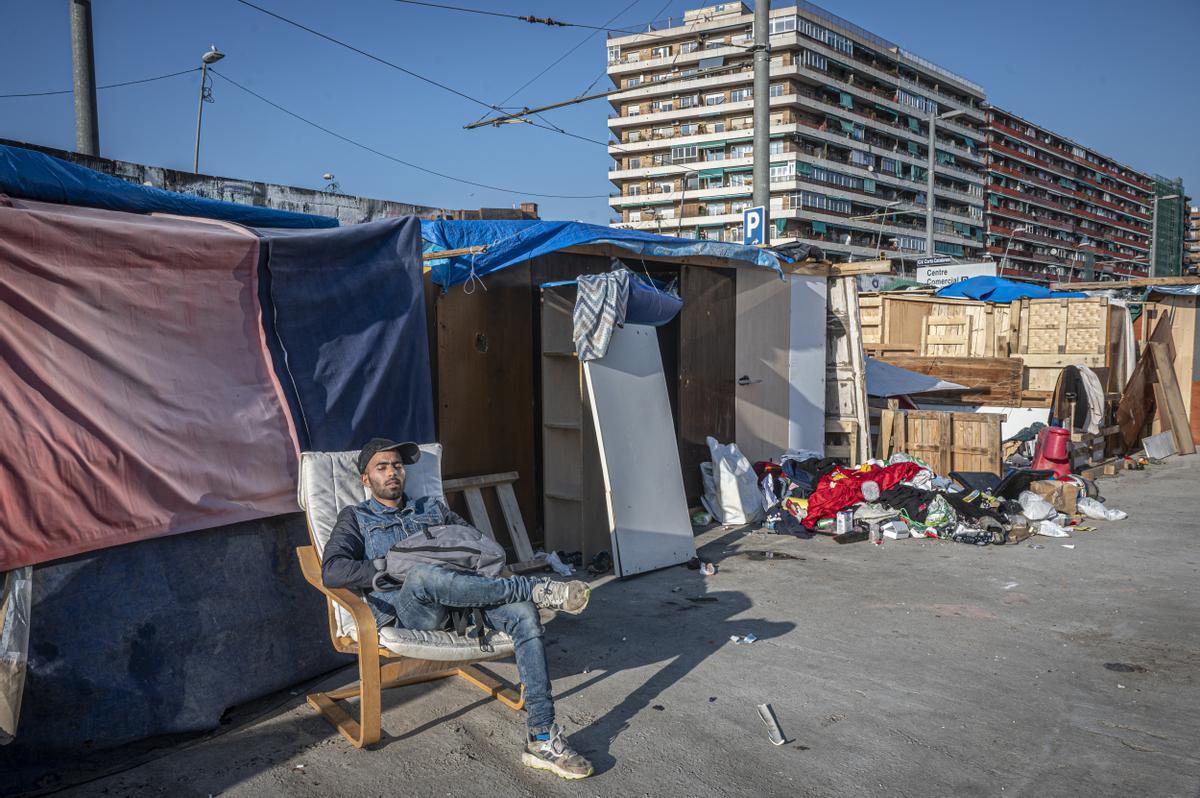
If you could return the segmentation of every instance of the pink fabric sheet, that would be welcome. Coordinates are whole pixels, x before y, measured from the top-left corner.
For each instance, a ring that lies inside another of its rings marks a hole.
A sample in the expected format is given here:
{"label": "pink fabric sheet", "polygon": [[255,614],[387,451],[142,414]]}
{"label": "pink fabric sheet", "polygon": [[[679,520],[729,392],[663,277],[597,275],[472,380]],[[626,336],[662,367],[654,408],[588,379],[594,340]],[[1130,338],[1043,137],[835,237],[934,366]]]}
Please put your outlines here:
{"label": "pink fabric sheet", "polygon": [[157,536],[193,531],[297,510],[295,492],[298,456],[291,424],[263,342],[256,282],[259,242],[251,232],[229,225],[0,199],[0,571]]}

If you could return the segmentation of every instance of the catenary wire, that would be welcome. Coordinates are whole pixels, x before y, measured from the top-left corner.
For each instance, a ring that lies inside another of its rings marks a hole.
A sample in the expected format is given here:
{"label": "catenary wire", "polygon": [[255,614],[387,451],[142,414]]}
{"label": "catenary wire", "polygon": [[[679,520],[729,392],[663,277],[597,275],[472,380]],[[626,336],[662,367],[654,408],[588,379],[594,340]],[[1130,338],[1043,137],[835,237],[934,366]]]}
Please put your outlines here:
{"label": "catenary wire", "polygon": [[342,141],[383,158],[419,171],[459,183],[516,195],[544,198],[565,199],[588,199],[607,198],[608,194],[578,195],[569,195],[519,190],[492,185],[454,176],[413,163],[384,152],[337,132],[288,109],[216,70],[210,67],[209,72],[228,83],[301,122]]}
{"label": "catenary wire", "polygon": [[[651,32],[628,28],[615,28],[604,25],[595,25],[571,22],[546,17],[542,18],[530,15],[523,15],[429,2],[422,0],[393,0],[393,2],[465,13],[499,17],[554,27],[572,27],[616,33],[626,35],[641,35],[653,38],[670,38],[660,34],[655,34]],[[754,45],[731,45],[750,50],[754,49]]]}
{"label": "catenary wire", "polygon": [[[158,76],[97,86],[96,90],[115,88],[147,83],[175,77],[200,71],[201,67],[194,67],[189,69]],[[53,91],[0,94],[0,99],[49,96],[69,94],[73,93],[74,89],[66,89]]]}
{"label": "catenary wire", "polygon": [[[519,87],[513,91],[498,104],[503,107],[513,98],[564,60],[597,35],[598,31],[592,31],[564,53]],[[610,24],[643,0],[632,0],[626,6],[611,17],[605,24]],[[481,119],[487,118],[485,114]]]}
{"label": "catenary wire", "polygon": [[264,8],[246,0],[234,0],[239,3],[337,45],[342,47],[429,84],[493,111],[502,111],[495,106],[434,79],[421,74],[343,41]]}

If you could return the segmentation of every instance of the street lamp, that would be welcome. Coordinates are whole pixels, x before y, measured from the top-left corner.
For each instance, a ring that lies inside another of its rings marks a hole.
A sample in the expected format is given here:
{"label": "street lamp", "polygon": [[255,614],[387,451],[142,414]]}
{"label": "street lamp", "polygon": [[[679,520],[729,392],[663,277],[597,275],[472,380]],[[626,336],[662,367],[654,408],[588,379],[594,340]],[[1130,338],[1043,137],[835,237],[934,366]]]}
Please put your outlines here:
{"label": "street lamp", "polygon": [[1158,206],[1160,201],[1165,200],[1179,199],[1182,196],[1178,194],[1173,194],[1160,197],[1155,195],[1153,206],[1152,227],[1152,236],[1149,259],[1149,269],[1148,273],[1150,277],[1155,277],[1157,269],[1156,255],[1158,228]]}
{"label": "street lamp", "polygon": [[207,76],[207,70],[209,66],[224,58],[224,54],[217,50],[216,45],[211,45],[209,50],[202,55],[202,77],[200,90],[194,156],[194,165],[193,172],[198,174],[199,155],[202,117],[204,103],[212,101],[211,89],[208,85]]}
{"label": "street lamp", "polygon": [[1012,234],[1008,235],[1008,243],[1006,246],[1001,262],[1001,270],[1002,270],[1008,267],[1007,260],[1008,254],[1013,240],[1018,233],[1027,233],[1031,231],[1028,226],[1020,226],[1013,228]]}
{"label": "street lamp", "polygon": [[936,140],[935,133],[936,119],[948,120],[966,113],[964,109],[956,109],[943,114],[930,113],[928,119],[927,189],[926,204],[926,255],[932,256],[934,252],[934,179]]}

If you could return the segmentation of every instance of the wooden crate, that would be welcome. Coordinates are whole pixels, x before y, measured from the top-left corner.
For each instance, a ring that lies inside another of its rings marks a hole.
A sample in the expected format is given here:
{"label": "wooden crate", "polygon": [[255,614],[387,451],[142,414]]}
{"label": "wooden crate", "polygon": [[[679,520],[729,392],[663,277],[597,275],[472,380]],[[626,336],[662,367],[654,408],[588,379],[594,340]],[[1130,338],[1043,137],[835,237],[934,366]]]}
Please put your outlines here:
{"label": "wooden crate", "polygon": [[928,357],[888,355],[880,358],[883,362],[966,386],[970,390],[960,393],[948,394],[950,400],[958,403],[1006,406],[1018,406],[1021,400],[1022,362],[1019,358],[945,357]]}
{"label": "wooden crate", "polygon": [[1002,473],[1002,444],[1001,425],[1004,418],[1003,414],[929,411],[884,410],[881,416],[878,455],[883,460],[894,452],[902,452],[921,459],[938,474],[944,476],[954,471],[992,472],[998,475]]}
{"label": "wooden crate", "polygon": [[1025,363],[1026,372],[1023,388],[1036,391],[1053,390],[1062,368],[1068,365],[1085,365],[1094,369],[1107,367],[1109,354],[1109,310],[1107,298],[1020,299],[1019,309],[1017,354]]}

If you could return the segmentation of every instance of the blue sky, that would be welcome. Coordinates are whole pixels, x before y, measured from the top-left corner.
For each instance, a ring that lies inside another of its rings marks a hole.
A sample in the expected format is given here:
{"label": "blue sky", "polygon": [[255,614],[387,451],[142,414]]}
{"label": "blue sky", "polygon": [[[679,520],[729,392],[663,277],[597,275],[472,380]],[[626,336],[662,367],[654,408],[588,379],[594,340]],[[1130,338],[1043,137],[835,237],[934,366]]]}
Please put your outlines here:
{"label": "blue sky", "polygon": [[[529,193],[607,196],[605,147],[523,124],[463,131],[485,109],[229,0],[94,0],[97,83],[106,84],[190,69],[211,43],[228,55],[216,69],[294,112],[386,153],[444,173],[521,192],[516,194],[463,185],[395,164],[312,129],[218,79],[214,83],[215,103],[206,106],[201,171],[227,176],[321,188],[323,172],[334,172],[344,192],[450,208],[503,207],[525,200],[539,201],[543,217],[608,222],[607,200],[537,198]],[[1196,31],[1200,29],[1200,1],[1145,0],[1134,8],[1114,0],[1010,0],[1004,3],[857,1],[825,4],[829,10],[986,87],[990,101],[1144,171],[1183,177],[1190,193],[1200,198],[1200,102],[1195,98]],[[591,33],[407,5],[389,0],[255,0],[258,4],[490,103],[497,103]],[[199,75],[99,92],[101,149],[109,157],[182,169],[191,168]],[[0,0],[0,29],[7,33],[0,55],[0,94],[71,88],[67,0]],[[679,0],[603,0],[569,3],[540,0],[465,0],[454,4],[600,25],[626,8],[614,25],[642,23],[700,5]],[[72,96],[0,100],[0,136],[68,149],[74,145]],[[605,34],[599,32],[557,66],[508,102],[532,106],[578,95],[604,71]],[[548,120],[569,131],[603,141],[610,105],[601,100],[546,114]]]}

